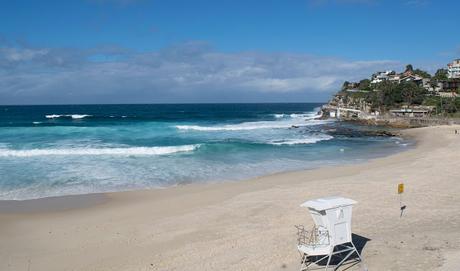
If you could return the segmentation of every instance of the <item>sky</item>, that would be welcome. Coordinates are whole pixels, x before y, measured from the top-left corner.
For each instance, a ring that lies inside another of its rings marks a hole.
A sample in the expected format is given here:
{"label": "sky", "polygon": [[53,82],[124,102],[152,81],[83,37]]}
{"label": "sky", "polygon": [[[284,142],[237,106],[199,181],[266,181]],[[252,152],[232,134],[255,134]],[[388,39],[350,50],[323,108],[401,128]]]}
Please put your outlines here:
{"label": "sky", "polygon": [[410,0],[391,1],[377,0],[244,0],[181,0],[134,0],[14,1],[0,0],[0,104],[70,104],[93,103],[199,103],[222,102],[325,102],[337,91],[345,80],[352,81],[368,77],[376,71],[391,69],[401,72],[408,63],[432,73],[460,55],[460,1]]}

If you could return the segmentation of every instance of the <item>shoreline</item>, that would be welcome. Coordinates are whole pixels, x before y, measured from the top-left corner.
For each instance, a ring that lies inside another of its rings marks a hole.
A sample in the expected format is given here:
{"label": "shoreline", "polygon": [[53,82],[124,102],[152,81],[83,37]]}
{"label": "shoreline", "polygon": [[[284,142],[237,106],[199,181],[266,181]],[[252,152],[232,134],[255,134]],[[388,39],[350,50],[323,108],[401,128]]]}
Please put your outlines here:
{"label": "shoreline", "polygon": [[244,182],[249,182],[264,178],[268,178],[280,175],[298,172],[305,172],[340,167],[344,167],[368,163],[374,160],[388,157],[409,151],[415,148],[417,144],[416,138],[404,132],[414,128],[402,128],[392,132],[390,137],[394,137],[409,141],[410,139],[410,147],[392,152],[373,157],[373,156],[361,158],[356,161],[343,163],[337,162],[333,164],[328,164],[309,168],[291,169],[284,170],[277,172],[239,179],[229,179],[216,181],[212,180],[204,181],[191,182],[163,187],[147,187],[130,190],[126,190],[102,192],[95,192],[83,194],[73,194],[43,197],[39,198],[13,199],[0,199],[0,214],[5,213],[22,213],[45,212],[65,211],[65,210],[85,208],[110,201],[110,195],[116,195],[120,193],[135,193],[148,191],[151,193],[163,193],[162,191],[179,189],[179,188],[191,186],[198,186],[197,189],[201,186],[206,186],[223,185],[231,183]]}
{"label": "shoreline", "polygon": [[[460,250],[460,244],[445,244],[447,238],[460,239],[453,226],[460,225],[460,218],[450,216],[460,214],[460,202],[445,207],[446,199],[453,200],[459,189],[451,178],[460,172],[453,167],[454,163],[450,159],[444,164],[436,161],[442,153],[454,161],[459,157],[454,148],[459,146],[452,133],[459,125],[403,130],[404,137],[415,137],[415,147],[398,153],[350,165],[328,166],[315,169],[278,173],[242,181],[220,183],[192,184],[168,188],[96,194],[83,200],[87,204],[68,209],[63,202],[72,197],[78,200],[83,195],[58,197],[47,202],[53,206],[60,206],[56,209],[43,209],[24,212],[12,209],[5,213],[0,207],[0,237],[3,241],[0,247],[0,269],[5,270],[40,270],[179,270],[185,265],[192,270],[235,269],[258,270],[269,263],[269,270],[298,270],[298,256],[295,247],[295,225],[300,223],[310,225],[313,221],[298,205],[311,198],[338,194],[356,199],[358,203],[354,211],[353,232],[370,239],[363,252],[364,259],[370,270],[402,270],[406,268],[439,267],[445,257],[451,266]],[[408,206],[404,219],[399,219],[399,202],[395,190],[397,183],[406,182],[408,193],[404,196]],[[411,262],[410,257],[425,256],[420,262]],[[429,210],[424,215],[429,202],[440,214]],[[386,263],[385,256],[393,257],[392,263]],[[433,165],[432,172],[427,171],[427,162]],[[435,224],[440,220],[447,221],[446,225]],[[264,244],[264,250],[257,248],[260,243]],[[267,260],[265,254],[274,256]],[[439,178],[434,184],[432,178]]]}

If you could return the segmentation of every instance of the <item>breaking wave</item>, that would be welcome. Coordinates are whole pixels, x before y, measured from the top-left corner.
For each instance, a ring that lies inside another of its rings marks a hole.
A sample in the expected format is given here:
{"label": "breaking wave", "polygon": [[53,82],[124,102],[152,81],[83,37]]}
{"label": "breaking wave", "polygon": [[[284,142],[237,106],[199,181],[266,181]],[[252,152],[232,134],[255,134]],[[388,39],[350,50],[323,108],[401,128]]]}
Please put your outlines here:
{"label": "breaking wave", "polygon": [[82,119],[87,117],[91,117],[93,115],[83,114],[61,114],[63,115],[55,114],[51,114],[49,115],[45,115],[45,116],[47,119],[62,118]]}
{"label": "breaking wave", "polygon": [[330,140],[333,139],[333,136],[325,135],[320,135],[322,136],[299,139],[278,140],[276,140],[269,142],[269,144],[276,145],[290,145],[309,144],[313,144],[322,141]]}
{"label": "breaking wave", "polygon": [[315,112],[311,112],[313,113],[296,114],[298,113],[286,114],[281,113],[279,114],[273,114],[273,115],[276,119],[289,118],[297,118],[312,119],[316,119],[321,117],[322,116],[318,114]]}
{"label": "breaking wave", "polygon": [[294,126],[296,127],[305,126],[316,125],[324,123],[323,121],[319,121],[307,123],[276,123],[268,121],[266,122],[249,122],[240,124],[219,126],[209,126],[187,125],[177,125],[176,128],[180,130],[185,130],[208,131],[237,131],[246,130],[267,129],[273,129],[290,128]]}
{"label": "breaking wave", "polygon": [[153,147],[139,147],[117,148],[90,148],[46,149],[10,150],[12,149],[0,149],[0,157],[23,157],[46,156],[70,156],[83,155],[87,156],[105,155],[128,156],[140,156],[163,155],[181,152],[188,152],[193,151],[199,148],[201,144],[196,144],[194,145],[171,146]]}
{"label": "breaking wave", "polygon": [[174,127],[180,130],[210,131],[236,131],[245,130],[268,129],[278,129],[296,127],[316,125],[325,123],[326,121],[318,119],[322,116],[314,112],[311,113],[299,114],[274,114],[274,117],[278,119],[274,121],[267,121],[245,122],[238,124],[232,124],[216,126],[183,125],[178,125]]}

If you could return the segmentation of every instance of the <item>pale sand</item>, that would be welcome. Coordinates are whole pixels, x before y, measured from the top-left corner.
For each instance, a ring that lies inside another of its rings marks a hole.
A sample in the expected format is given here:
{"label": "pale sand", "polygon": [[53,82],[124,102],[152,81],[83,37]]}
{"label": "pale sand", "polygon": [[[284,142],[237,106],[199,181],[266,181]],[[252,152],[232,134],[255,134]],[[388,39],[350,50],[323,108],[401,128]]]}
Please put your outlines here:
{"label": "pale sand", "polygon": [[[298,270],[299,256],[296,250],[295,224],[313,225],[310,215],[298,205],[306,200],[324,196],[337,195],[349,197],[358,201],[353,213],[353,232],[369,239],[362,252],[368,270],[460,270],[460,135],[453,134],[460,126],[446,126],[408,130],[404,133],[417,139],[417,148],[385,158],[376,159],[362,164],[278,174],[245,181],[203,185],[188,185],[169,189],[105,194],[79,198],[87,204],[68,204],[68,197],[45,200],[49,210],[37,207],[44,202],[34,201],[23,203],[0,203],[0,270],[230,270]],[[408,207],[401,219],[396,185],[405,182],[404,202]]]}

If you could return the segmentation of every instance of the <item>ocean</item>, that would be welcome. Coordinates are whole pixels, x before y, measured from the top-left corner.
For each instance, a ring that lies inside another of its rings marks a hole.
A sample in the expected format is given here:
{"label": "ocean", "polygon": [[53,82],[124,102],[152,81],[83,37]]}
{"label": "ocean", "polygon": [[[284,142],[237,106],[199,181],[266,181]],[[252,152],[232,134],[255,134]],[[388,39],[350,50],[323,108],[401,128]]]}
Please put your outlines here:
{"label": "ocean", "polygon": [[319,120],[318,111],[321,104],[309,103],[283,103],[279,104],[160,104],[138,105],[60,105],[26,106],[0,106],[0,200],[18,200],[67,195],[166,187],[196,182],[212,182],[235,181],[272,173],[363,161],[397,152],[410,147],[411,143],[400,138],[376,136],[362,131],[370,128],[329,120]]}

